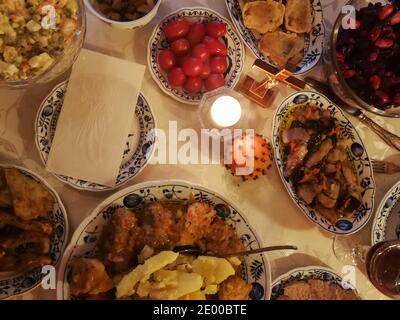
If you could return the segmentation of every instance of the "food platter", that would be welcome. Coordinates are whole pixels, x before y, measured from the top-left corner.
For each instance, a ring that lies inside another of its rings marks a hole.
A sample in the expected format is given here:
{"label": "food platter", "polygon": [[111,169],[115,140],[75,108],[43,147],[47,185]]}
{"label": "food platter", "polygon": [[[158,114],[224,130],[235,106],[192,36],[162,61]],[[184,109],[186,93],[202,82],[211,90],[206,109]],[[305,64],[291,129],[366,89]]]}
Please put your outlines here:
{"label": "food platter", "polygon": [[[207,203],[217,208],[217,215],[223,216],[226,221],[234,227],[243,244],[247,248],[258,248],[262,246],[258,237],[243,214],[221,196],[206,188],[193,185],[183,181],[157,181],[148,182],[133,186],[119,192],[104,201],[86,218],[75,232],[64,257],[58,275],[57,295],[59,299],[71,299],[68,278],[71,261],[77,257],[92,257],[98,255],[97,246],[102,228],[118,208],[133,207],[139,203],[143,202],[162,200],[187,201],[191,198],[197,201]],[[269,263],[265,256],[261,255],[246,256],[241,273],[242,278],[252,285],[250,299],[269,299],[270,293],[271,275]]]}
{"label": "food platter", "polygon": [[[325,230],[338,235],[351,234],[361,229],[369,220],[372,215],[374,206],[375,184],[370,161],[365,147],[358,133],[352,124],[337,106],[333,104],[324,96],[311,91],[296,93],[285,99],[277,109],[273,125],[273,145],[276,164],[284,185],[292,199],[303,212],[309,220],[323,228]],[[346,142],[347,154],[355,171],[357,188],[360,193],[360,204],[357,208],[351,215],[344,219],[339,216],[332,221],[320,215],[316,210],[305,203],[303,199],[299,197],[295,187],[288,177],[285,173],[285,162],[281,134],[285,124],[288,122],[288,116],[292,115],[294,111],[300,107],[310,104],[314,105],[321,110],[327,110],[339,129],[342,137]]]}
{"label": "food platter", "polygon": [[227,34],[224,36],[223,41],[228,50],[228,68],[224,75],[226,88],[234,88],[238,82],[244,65],[245,54],[245,50],[230,21],[229,21],[216,12],[210,9],[197,7],[191,8],[183,8],[167,16],[154,30],[148,44],[148,68],[154,80],[164,93],[183,103],[196,105],[200,103],[202,97],[202,93],[196,94],[191,94],[180,88],[172,87],[168,82],[166,73],[160,67],[158,63],[158,50],[165,49],[169,46],[164,34],[164,31],[168,23],[178,18],[185,18],[191,22],[202,22],[214,20],[221,21],[227,25]]}
{"label": "food platter", "polygon": [[275,279],[272,286],[271,300],[278,300],[283,298],[285,287],[286,285],[296,283],[304,283],[310,279],[314,279],[319,280],[334,286],[337,286],[345,290],[357,290],[350,283],[344,282],[342,277],[332,270],[328,268],[319,266],[307,266],[293,269]]}
{"label": "food platter", "polygon": [[[154,150],[156,141],[155,130],[156,125],[154,116],[149,104],[144,96],[140,93],[136,106],[136,114],[135,125],[128,137],[120,171],[114,188],[100,185],[66,176],[56,175],[59,180],[73,187],[81,190],[98,191],[105,191],[114,189],[121,186],[137,176],[146,166]],[[49,154],[63,103],[68,81],[58,84],[49,95],[45,98],[40,107],[37,114],[35,124],[35,142],[43,163],[46,164]]]}
{"label": "food platter", "polygon": [[400,208],[399,206],[400,202],[398,201],[400,197],[400,183],[398,183],[383,197],[382,201],[377,209],[376,215],[373,223],[372,230],[371,238],[373,245],[383,241],[394,240],[400,239]]}
{"label": "food platter", "polygon": [[[304,57],[301,63],[296,67],[295,74],[298,75],[308,72],[317,64],[322,54],[323,50],[325,31],[322,8],[320,0],[311,0],[312,4],[312,30],[310,34],[306,36],[305,41]],[[245,27],[240,4],[240,0],[225,0],[228,11],[235,26],[242,40],[254,55],[258,58],[274,66],[272,62],[261,53],[258,44],[258,40],[256,34],[249,29]]]}
{"label": "food platter", "polygon": [[[53,231],[51,235],[49,254],[52,266],[57,266],[63,255],[64,249],[67,243],[68,231],[68,220],[66,212],[62,202],[56,191],[42,178],[37,174],[25,168],[13,165],[0,164],[0,169],[10,168],[14,168],[25,177],[27,177],[38,183],[46,189],[50,194],[54,202],[52,209],[46,218]],[[37,287],[41,282],[45,275],[42,271],[42,267],[36,267],[33,269],[21,272],[8,272],[4,273],[0,272],[0,299],[4,299],[23,294]]]}

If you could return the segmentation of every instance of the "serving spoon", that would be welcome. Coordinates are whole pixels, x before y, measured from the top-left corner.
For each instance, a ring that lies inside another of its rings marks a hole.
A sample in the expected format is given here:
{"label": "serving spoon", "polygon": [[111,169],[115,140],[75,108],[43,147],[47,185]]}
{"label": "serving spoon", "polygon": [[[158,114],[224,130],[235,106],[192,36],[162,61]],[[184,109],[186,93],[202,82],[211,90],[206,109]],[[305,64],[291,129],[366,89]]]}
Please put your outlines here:
{"label": "serving spoon", "polygon": [[298,250],[297,246],[287,245],[281,246],[273,246],[256,249],[237,252],[224,254],[221,254],[209,252],[203,252],[200,248],[193,246],[185,246],[175,247],[173,251],[178,253],[187,254],[207,256],[215,257],[220,258],[227,258],[231,257],[244,256],[272,251],[281,250]]}

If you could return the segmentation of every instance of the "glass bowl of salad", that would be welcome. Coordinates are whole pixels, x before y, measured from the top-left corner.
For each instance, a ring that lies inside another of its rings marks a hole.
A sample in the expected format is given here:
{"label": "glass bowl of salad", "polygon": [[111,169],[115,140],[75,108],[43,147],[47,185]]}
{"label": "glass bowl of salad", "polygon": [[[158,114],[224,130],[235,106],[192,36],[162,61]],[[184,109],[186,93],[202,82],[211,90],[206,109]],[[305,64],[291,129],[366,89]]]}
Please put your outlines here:
{"label": "glass bowl of salad", "polygon": [[49,82],[61,75],[72,66],[83,44],[86,30],[86,18],[82,0],[1,0],[0,5],[0,87],[21,88],[36,84]]}

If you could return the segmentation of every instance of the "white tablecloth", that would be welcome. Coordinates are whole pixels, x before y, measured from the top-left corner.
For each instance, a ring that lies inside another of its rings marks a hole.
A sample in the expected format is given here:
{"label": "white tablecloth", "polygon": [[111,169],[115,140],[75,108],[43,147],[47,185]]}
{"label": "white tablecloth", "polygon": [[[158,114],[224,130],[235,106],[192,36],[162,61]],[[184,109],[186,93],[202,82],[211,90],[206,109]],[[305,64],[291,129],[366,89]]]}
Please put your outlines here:
{"label": "white tablecloth", "polygon": [[[289,244],[298,245],[298,253],[280,252],[268,254],[271,264],[273,278],[295,267],[309,265],[325,265],[331,267],[340,274],[343,266],[335,257],[332,250],[333,236],[311,223],[293,203],[286,192],[275,167],[268,172],[267,176],[253,182],[242,183],[229,175],[222,165],[150,165],[133,181],[128,182],[128,186],[143,181],[166,179],[181,179],[206,186],[220,193],[237,205],[246,215],[266,245]],[[67,209],[71,235],[80,223],[100,201],[109,196],[113,192],[95,193],[78,191],[63,184],[44,169],[34,142],[34,120],[39,106],[44,98],[57,83],[61,82],[62,78],[51,83],[26,90],[0,90],[0,162],[17,163],[37,172],[47,179],[55,188],[61,197]],[[147,41],[155,25],[167,14],[184,6],[203,6],[211,8],[228,17],[224,0],[164,0],[155,20],[149,25],[139,30],[115,30],[88,13],[88,30],[84,47],[90,49],[143,64],[147,62]],[[178,129],[199,127],[195,107],[179,103],[161,92],[147,71],[142,89],[156,116],[158,127],[167,131],[169,119],[178,121]],[[355,120],[356,125],[366,144],[370,157],[378,159],[389,158],[395,161],[400,159],[397,152],[386,145],[370,130]],[[280,101],[293,91],[282,86],[280,91],[270,108],[256,110],[261,114],[259,132],[270,138],[273,114]],[[364,299],[386,299],[372,285],[362,272],[357,272],[357,288]],[[326,26],[329,31],[336,16],[345,0],[322,0]],[[394,183],[399,180],[400,175],[384,176],[377,175],[376,180],[378,188],[376,201],[378,205],[383,196]],[[40,287],[16,299],[56,299],[55,291],[45,291]],[[379,118],[371,115],[377,122],[382,124],[395,133],[400,134],[399,120]],[[247,50],[245,73],[249,70],[255,57]],[[310,74],[323,78],[321,62]],[[370,225],[361,232],[366,240],[370,235]]]}

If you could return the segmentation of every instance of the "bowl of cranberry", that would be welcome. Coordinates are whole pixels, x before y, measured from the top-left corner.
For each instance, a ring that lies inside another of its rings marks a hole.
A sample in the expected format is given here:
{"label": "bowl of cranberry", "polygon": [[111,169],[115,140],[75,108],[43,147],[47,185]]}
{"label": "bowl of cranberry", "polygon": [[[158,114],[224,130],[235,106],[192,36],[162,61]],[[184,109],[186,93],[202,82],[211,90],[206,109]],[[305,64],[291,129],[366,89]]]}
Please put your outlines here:
{"label": "bowl of cranberry", "polygon": [[162,91],[179,101],[186,104],[199,105],[204,93],[223,87],[233,88],[238,82],[244,64],[245,50],[230,22],[216,12],[206,8],[184,8],[169,15],[155,28],[148,45],[148,66],[152,76]]}
{"label": "bowl of cranberry", "polygon": [[363,108],[376,114],[389,117],[400,117],[400,7],[398,1],[381,1],[353,0],[348,3],[356,9],[355,19],[351,15],[347,16],[341,14],[336,21],[331,38],[331,50],[332,66],[335,76],[330,79],[332,88],[347,99],[351,105]]}

